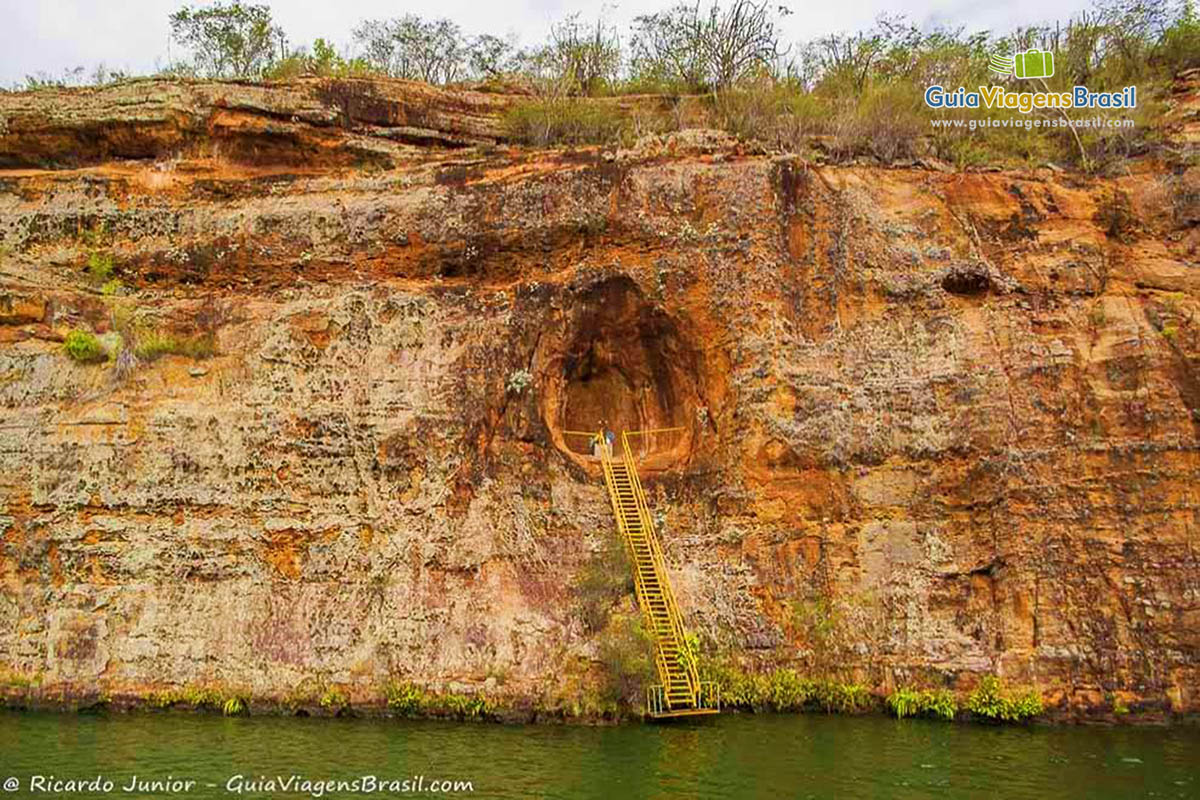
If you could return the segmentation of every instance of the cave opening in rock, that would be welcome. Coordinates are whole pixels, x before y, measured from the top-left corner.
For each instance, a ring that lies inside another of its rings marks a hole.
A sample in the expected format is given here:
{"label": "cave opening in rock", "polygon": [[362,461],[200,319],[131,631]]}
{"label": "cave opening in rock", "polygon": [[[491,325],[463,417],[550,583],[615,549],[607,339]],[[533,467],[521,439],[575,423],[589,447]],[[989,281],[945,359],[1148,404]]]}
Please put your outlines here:
{"label": "cave opening in rock", "polygon": [[547,421],[552,431],[557,431],[556,442],[574,454],[587,455],[591,448],[585,437],[562,436],[561,431],[593,431],[603,427],[616,433],[681,428],[677,431],[638,436],[630,440],[638,457],[670,461],[687,456],[693,441],[699,394],[695,351],[685,341],[678,324],[663,310],[647,300],[633,281],[623,276],[602,281],[579,294],[574,303],[554,385],[554,397],[547,399]]}

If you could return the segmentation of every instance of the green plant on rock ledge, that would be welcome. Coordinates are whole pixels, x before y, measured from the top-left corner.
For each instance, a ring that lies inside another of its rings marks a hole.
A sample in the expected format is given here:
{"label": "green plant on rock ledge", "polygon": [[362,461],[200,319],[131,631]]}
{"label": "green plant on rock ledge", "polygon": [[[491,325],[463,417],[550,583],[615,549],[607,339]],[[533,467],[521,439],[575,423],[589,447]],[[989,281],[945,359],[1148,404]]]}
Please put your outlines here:
{"label": "green plant on rock ledge", "polygon": [[223,707],[223,699],[220,693],[214,689],[203,687],[189,686],[184,688],[181,697],[183,702],[197,708],[209,708],[216,709]]}
{"label": "green plant on rock ledge", "polygon": [[1041,714],[1045,708],[1040,694],[1034,689],[1019,691],[1012,691],[1005,688],[998,677],[991,675],[982,677],[978,686],[967,698],[966,707],[968,711],[984,719],[1003,721],[1022,721]]}
{"label": "green plant on rock ledge", "polygon": [[767,681],[767,703],[774,711],[797,711],[803,709],[817,695],[817,685],[815,681],[800,677],[794,670],[782,669],[772,672]]}
{"label": "green plant on rock ledge", "polygon": [[166,709],[182,704],[197,708],[222,709],[226,701],[220,692],[211,688],[190,685],[182,688],[169,689],[156,691],[150,694],[147,699],[151,707],[159,709]]}
{"label": "green plant on rock ledge", "polygon": [[133,350],[138,359],[145,361],[153,361],[165,355],[180,355],[196,359],[204,359],[215,355],[215,338],[209,335],[203,335],[191,337],[184,337],[155,330],[137,332],[135,345]]}
{"label": "green plant on rock ledge", "polygon": [[898,689],[887,697],[887,704],[899,719],[910,716],[916,716],[920,710],[920,693],[914,690],[904,689]]}
{"label": "green plant on rock ledge", "polygon": [[112,256],[108,254],[93,251],[89,256],[87,265],[87,269],[89,276],[94,283],[98,285],[108,282],[112,277],[114,269]]}
{"label": "green plant on rock ledge", "polygon": [[701,681],[716,681],[721,685],[722,701],[724,705],[757,711],[768,710],[780,712],[823,711],[827,713],[853,714],[868,711],[877,703],[868,686],[857,683],[849,683],[828,679],[815,679],[803,677],[793,669],[777,669],[768,674],[746,672],[734,665],[709,659],[701,663]]}
{"label": "green plant on rock ledge", "polygon": [[422,688],[410,683],[389,683],[385,689],[385,696],[388,707],[397,713],[407,716],[418,716],[425,712],[429,705],[429,696]]}
{"label": "green plant on rock ledge", "polygon": [[831,681],[818,683],[817,696],[818,701],[827,713],[836,712],[846,714],[862,713],[871,707],[873,699],[869,689],[865,685],[854,683],[842,683]]}
{"label": "green plant on rock ledge", "polygon": [[321,708],[330,711],[338,712],[349,706],[349,701],[345,693],[334,687],[325,690],[322,694],[319,701]]}
{"label": "green plant on rock ledge", "polygon": [[[686,632],[684,636],[681,649],[679,653],[680,659],[686,667],[693,670],[698,668],[701,649],[700,639],[698,635],[692,632]],[[662,523],[659,521],[658,526],[661,531]]]}
{"label": "green plant on rock ledge", "polygon": [[921,713],[939,717],[948,720],[953,720],[957,714],[959,705],[958,701],[953,692],[947,689],[925,690],[921,694]]}
{"label": "green plant on rock ledge", "polygon": [[0,668],[0,688],[28,689],[28,688],[40,686],[44,678],[44,674],[40,671],[32,674],[20,672],[8,669]]}
{"label": "green plant on rock ledge", "polygon": [[468,695],[453,693],[449,693],[438,698],[438,707],[443,714],[461,720],[468,720],[483,719],[491,715],[494,710],[486,698],[481,695]]}
{"label": "green plant on rock ledge", "polygon": [[887,704],[898,718],[913,716],[934,716],[953,721],[958,711],[958,702],[953,692],[947,689],[921,690],[906,688],[900,688],[887,697]]}
{"label": "green plant on rock ledge", "polygon": [[222,707],[222,712],[224,716],[237,716],[245,714],[247,710],[247,704],[245,700],[238,696],[232,696],[225,701]]}
{"label": "green plant on rock ledge", "polygon": [[428,691],[412,683],[402,683],[389,683],[385,688],[385,696],[388,708],[398,714],[409,717],[430,716],[450,717],[462,720],[486,719],[495,713],[495,708],[485,695],[479,694],[472,695],[456,693],[441,694]]}
{"label": "green plant on rock ledge", "polygon": [[71,359],[80,363],[97,363],[107,359],[107,353],[98,338],[90,332],[79,330],[71,330],[64,339],[64,350]]}

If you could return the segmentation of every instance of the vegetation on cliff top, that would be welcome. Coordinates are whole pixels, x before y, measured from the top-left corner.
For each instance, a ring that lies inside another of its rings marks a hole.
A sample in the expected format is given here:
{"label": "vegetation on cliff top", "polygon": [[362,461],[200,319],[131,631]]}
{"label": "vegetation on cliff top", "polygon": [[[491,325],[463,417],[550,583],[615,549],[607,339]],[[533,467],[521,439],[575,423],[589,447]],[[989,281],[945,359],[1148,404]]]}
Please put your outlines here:
{"label": "vegetation on cliff top", "polygon": [[[515,139],[539,145],[620,142],[685,126],[721,128],[742,139],[793,153],[817,149],[838,158],[868,156],[884,161],[934,156],[962,167],[996,162],[1027,164],[1055,163],[1097,169],[1158,148],[1164,97],[1175,74],[1200,64],[1200,23],[1190,3],[1104,1],[1062,25],[1022,27],[1005,36],[959,29],[923,29],[900,17],[882,17],[870,31],[826,37],[799,47],[783,47],[771,30],[767,43],[739,70],[729,73],[709,58],[703,26],[678,10],[642,19],[627,71],[604,84],[608,92],[654,92],[671,98],[660,110],[620,115],[569,78],[538,84],[537,97],[508,113],[509,132]],[[1118,91],[1127,86],[1138,86],[1138,107],[1120,112],[1045,108],[1023,113],[1015,109],[932,109],[923,100],[927,86],[948,88],[1002,85],[1012,92],[1066,92],[1080,84],[1093,91]],[[1056,71],[1047,79],[1027,82],[989,72],[989,55],[1023,51],[1034,47],[1056,53]],[[1125,121],[1122,126],[1066,127],[1067,120],[1098,117]],[[985,117],[994,123],[986,127],[962,128]],[[656,46],[647,52],[644,42],[649,32]]]}
{"label": "vegetation on cliff top", "polygon": [[[617,142],[684,127],[716,127],[775,148],[802,152],[814,146],[837,157],[868,155],[883,160],[936,156],[963,166],[993,162],[1068,163],[1094,169],[1155,147],[1164,91],[1175,73],[1200,65],[1200,24],[1192,0],[1102,0],[1062,24],[1020,27],[1004,34],[958,28],[921,28],[902,17],[882,16],[870,30],[825,36],[803,43],[785,43],[779,20],[792,12],[761,0],[713,0],[712,5],[682,4],[637,17],[628,31],[619,31],[602,17],[590,23],[573,14],[553,25],[547,41],[527,47],[489,34],[467,35],[455,21],[413,16],[366,20],[354,27],[352,50],[343,54],[321,37],[309,48],[292,46],[266,6],[235,1],[198,8],[185,7],[170,15],[171,36],[188,54],[170,65],[164,74],[222,78],[279,79],[306,76],[386,75],[446,85],[475,80],[499,87],[518,87],[531,98],[513,108],[506,123],[515,140],[541,145]],[[1139,86],[1138,108],[1109,118],[1132,120],[1131,127],[1070,128],[1060,125],[1069,117],[1093,117],[1098,112],[990,110],[987,115],[1005,125],[968,131],[952,126],[969,118],[967,110],[930,110],[922,100],[926,86],[973,87],[1000,83],[1014,91],[1066,91],[1079,84],[1097,92]],[[1043,48],[1055,52],[1055,74],[1039,82],[1005,79],[988,72],[989,56]],[[659,94],[664,102],[634,113],[594,99],[629,94]],[[83,68],[60,77],[28,76],[26,88],[87,82]],[[98,67],[90,76],[92,83],[119,80],[127,76]],[[950,126],[933,127],[932,120],[951,120]]]}

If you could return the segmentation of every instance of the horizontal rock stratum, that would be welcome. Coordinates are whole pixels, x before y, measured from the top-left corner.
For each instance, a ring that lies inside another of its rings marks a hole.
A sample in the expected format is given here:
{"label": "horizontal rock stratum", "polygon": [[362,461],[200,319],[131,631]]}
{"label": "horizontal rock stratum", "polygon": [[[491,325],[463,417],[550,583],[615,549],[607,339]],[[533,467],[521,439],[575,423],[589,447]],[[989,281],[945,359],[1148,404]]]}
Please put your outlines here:
{"label": "horizontal rock stratum", "polygon": [[[644,445],[645,482],[683,612],[711,653],[753,670],[785,666],[887,688],[912,684],[971,686],[984,673],[1039,687],[1063,711],[1098,711],[1120,697],[1142,709],[1187,712],[1200,705],[1200,454],[1200,168],[1140,162],[1116,180],[1050,170],[950,172],[905,167],[816,165],[792,156],[752,155],[715,132],[685,131],[625,148],[531,151],[505,145],[502,113],[515,98],[405,83],[313,80],[271,85],[142,81],[105,89],[0,95],[0,661],[9,682],[61,700],[190,686],[229,686],[249,696],[285,698],[310,685],[341,687],[352,700],[377,697],[390,680],[518,698],[549,708],[581,702],[611,667],[614,618],[634,613],[626,587],[595,589],[615,527],[598,472],[571,429],[681,427]],[[115,360],[77,363],[63,351],[68,331],[91,332]]]}

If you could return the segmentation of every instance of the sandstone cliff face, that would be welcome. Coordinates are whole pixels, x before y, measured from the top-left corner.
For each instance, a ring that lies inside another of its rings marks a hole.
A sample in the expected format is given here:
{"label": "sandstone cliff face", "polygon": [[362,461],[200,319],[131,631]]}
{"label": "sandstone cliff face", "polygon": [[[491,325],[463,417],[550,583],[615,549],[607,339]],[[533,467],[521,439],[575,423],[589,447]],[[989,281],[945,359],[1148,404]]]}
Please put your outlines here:
{"label": "sandstone cliff face", "polygon": [[[617,428],[683,426],[646,444],[647,484],[688,624],[748,667],[783,665],[854,676],[880,687],[931,679],[969,686],[981,672],[1039,685],[1065,708],[1103,708],[1114,695],[1179,712],[1200,706],[1200,556],[1197,551],[1200,408],[1200,170],[1142,165],[1115,181],[1044,171],[959,173],[864,166],[814,166],[794,158],[739,155],[716,135],[688,132],[627,151],[534,153],[476,143],[502,140],[498,97],[389,84],[356,90],[392,104],[347,106],[337,86],[317,81],[280,87],[148,83],[102,91],[0,97],[0,358],[0,664],[52,695],[217,683],[279,698],[315,678],[367,699],[393,679],[569,703],[595,673],[600,633],[583,621],[580,576],[615,532],[598,472],[569,433],[606,419]],[[130,330],[216,333],[216,356],[84,365],[66,358],[61,340],[79,327],[111,343]],[[95,253],[112,259],[125,290],[102,297],[85,266]],[[421,122],[399,111],[421,102]]]}

